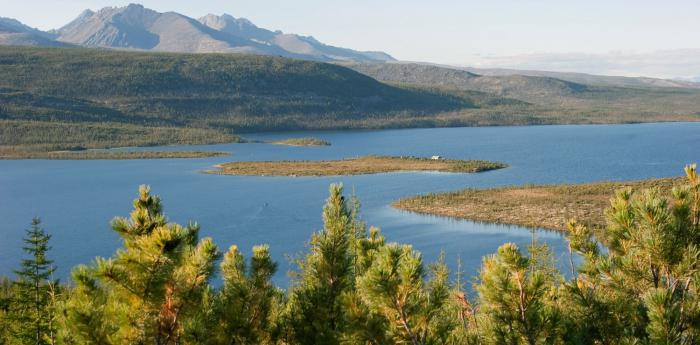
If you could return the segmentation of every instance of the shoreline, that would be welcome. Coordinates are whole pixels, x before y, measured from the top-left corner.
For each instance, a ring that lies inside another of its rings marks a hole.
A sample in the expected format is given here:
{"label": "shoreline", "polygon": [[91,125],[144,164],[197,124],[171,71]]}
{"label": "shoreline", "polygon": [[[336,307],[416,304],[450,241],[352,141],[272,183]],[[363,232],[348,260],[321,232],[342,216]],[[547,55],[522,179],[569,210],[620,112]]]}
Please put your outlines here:
{"label": "shoreline", "polygon": [[445,217],[488,223],[518,226],[529,228],[550,230],[565,233],[567,232],[566,223],[573,218],[595,231],[603,230],[606,224],[604,210],[609,207],[609,200],[613,197],[615,191],[624,188],[631,188],[636,191],[659,187],[665,190],[673,186],[683,185],[686,180],[681,177],[664,178],[616,182],[604,181],[581,184],[526,185],[479,189],[466,189],[450,192],[424,194],[400,199],[392,202],[391,206],[398,210],[426,215]]}

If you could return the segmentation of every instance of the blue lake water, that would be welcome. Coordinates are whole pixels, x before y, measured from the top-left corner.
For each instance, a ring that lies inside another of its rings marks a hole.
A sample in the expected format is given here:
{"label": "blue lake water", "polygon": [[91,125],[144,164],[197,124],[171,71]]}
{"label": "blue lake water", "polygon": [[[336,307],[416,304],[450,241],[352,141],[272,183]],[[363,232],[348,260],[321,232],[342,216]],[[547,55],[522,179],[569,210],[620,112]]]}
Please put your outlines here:
{"label": "blue lake water", "polygon": [[[448,263],[455,263],[459,256],[468,277],[476,274],[483,256],[492,253],[503,243],[510,242],[525,246],[531,242],[533,233],[527,229],[418,215],[395,210],[389,206],[392,201],[405,196],[473,187],[485,187],[532,183],[565,183],[604,180],[626,180],[680,175],[685,164],[700,161],[700,123],[664,123],[658,124],[459,128],[364,131],[327,131],[247,135],[249,139],[270,140],[292,137],[313,136],[333,142],[330,147],[294,147],[264,144],[237,144],[157,148],[143,148],[139,150],[211,150],[232,152],[232,157],[191,159],[93,161],[58,161],[36,160],[0,161],[0,275],[10,275],[20,262],[23,231],[34,216],[40,216],[46,229],[53,235],[51,256],[58,265],[57,277],[66,279],[73,265],[90,262],[95,256],[110,256],[121,244],[117,235],[110,230],[109,222],[115,216],[128,216],[139,184],[150,184],[154,193],[163,197],[166,214],[175,222],[197,221],[201,226],[201,236],[210,236],[224,249],[235,243],[248,254],[254,244],[268,243],[281,267],[276,279],[282,286],[287,283],[286,273],[291,267],[288,257],[304,252],[309,235],[321,227],[321,209],[331,183],[342,182],[349,194],[353,189],[362,202],[362,217],[370,225],[380,226],[388,240],[411,244],[422,252],[426,261],[434,261],[444,250]],[[237,160],[337,159],[368,154],[429,156],[441,155],[447,158],[496,160],[511,164],[507,169],[475,174],[425,173],[399,173],[353,176],[321,177],[248,177],[212,175],[199,173],[218,163]],[[549,243],[560,262],[568,262],[565,239],[556,232],[535,231],[536,239]]]}

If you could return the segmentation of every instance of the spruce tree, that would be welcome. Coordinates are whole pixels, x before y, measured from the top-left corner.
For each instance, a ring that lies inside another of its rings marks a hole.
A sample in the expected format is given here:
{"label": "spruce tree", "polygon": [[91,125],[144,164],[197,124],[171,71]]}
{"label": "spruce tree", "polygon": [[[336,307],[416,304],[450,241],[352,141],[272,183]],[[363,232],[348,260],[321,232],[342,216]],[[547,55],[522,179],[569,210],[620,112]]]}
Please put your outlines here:
{"label": "spruce tree", "polygon": [[13,282],[8,277],[0,277],[0,345],[5,345],[10,344],[11,337],[12,321],[9,314],[14,294]]}
{"label": "spruce tree", "polygon": [[52,260],[48,260],[47,253],[50,249],[49,242],[51,236],[40,227],[41,222],[39,218],[34,218],[23,239],[24,243],[23,249],[29,256],[21,261],[21,268],[15,272],[17,279],[14,283],[14,297],[11,304],[10,316],[13,324],[13,337],[24,344],[52,344],[55,339],[55,330],[53,322],[54,316],[54,307],[51,296],[55,291],[58,282],[52,280],[52,275],[55,270]]}

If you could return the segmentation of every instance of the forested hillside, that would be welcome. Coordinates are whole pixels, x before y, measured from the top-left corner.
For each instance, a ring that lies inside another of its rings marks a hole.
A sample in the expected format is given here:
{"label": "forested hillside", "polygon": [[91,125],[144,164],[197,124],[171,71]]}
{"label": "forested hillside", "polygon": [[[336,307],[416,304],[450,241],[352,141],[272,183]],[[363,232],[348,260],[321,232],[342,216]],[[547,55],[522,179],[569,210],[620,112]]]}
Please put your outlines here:
{"label": "forested hillside", "polygon": [[646,122],[655,117],[659,120],[661,115],[700,119],[700,88],[695,84],[646,78],[632,78],[580,75],[573,74],[576,78],[560,79],[549,75],[568,77],[563,73],[518,74],[518,71],[503,71],[499,74],[482,75],[474,73],[474,68],[469,71],[462,69],[411,63],[347,63],[346,66],[384,82],[412,84],[454,90],[462,90],[488,93],[495,96],[519,100],[535,105],[525,112],[535,115],[545,116],[557,122],[574,122],[574,117],[584,117],[592,122]]}
{"label": "forested hillside", "polygon": [[310,122],[325,119],[361,118],[396,112],[424,113],[457,109],[470,106],[469,102],[457,97],[412,89],[403,89],[380,83],[371,78],[336,65],[271,57],[229,54],[167,54],[122,52],[87,49],[41,49],[2,47],[0,51],[0,83],[4,90],[5,117],[19,117],[26,119],[46,120],[44,112],[14,111],[15,106],[69,108],[68,113],[56,119],[75,121],[89,120],[73,114],[82,112],[100,115],[95,120],[121,122],[164,123],[176,125],[214,125],[240,129],[270,129],[287,117],[297,118],[301,122]]}
{"label": "forested hillside", "polygon": [[[0,47],[0,126],[4,135],[0,142],[5,151],[17,149],[16,145],[45,144],[27,141],[26,131],[16,131],[12,128],[31,129],[28,136],[52,138],[53,146],[40,148],[63,149],[77,146],[96,147],[127,145],[218,142],[233,141],[232,134],[245,131],[318,128],[377,127],[392,118],[412,117],[476,107],[476,102],[463,95],[452,95],[437,91],[390,86],[346,68],[330,64],[261,56],[230,54],[181,54],[125,52],[78,48],[62,49],[15,47]],[[141,127],[138,132],[147,132],[154,127],[166,127],[179,134],[168,136],[174,140],[167,141],[155,135],[133,142],[125,137],[106,138],[101,134],[91,132],[96,128],[112,128],[114,133],[134,133],[134,125]],[[192,130],[211,131],[210,140],[190,140]],[[55,127],[72,128],[67,135],[57,135]]]}
{"label": "forested hillside", "polygon": [[649,122],[656,121],[695,121],[700,119],[700,88],[632,88],[593,86],[546,77],[518,76],[482,76],[459,70],[412,64],[374,64],[349,66],[367,75],[339,65],[274,57],[233,54],[190,54],[154,53],[77,48],[0,47],[0,156],[14,156],[20,151],[143,145],[216,143],[236,141],[240,133],[256,131],[320,129],[435,127],[463,126]]}

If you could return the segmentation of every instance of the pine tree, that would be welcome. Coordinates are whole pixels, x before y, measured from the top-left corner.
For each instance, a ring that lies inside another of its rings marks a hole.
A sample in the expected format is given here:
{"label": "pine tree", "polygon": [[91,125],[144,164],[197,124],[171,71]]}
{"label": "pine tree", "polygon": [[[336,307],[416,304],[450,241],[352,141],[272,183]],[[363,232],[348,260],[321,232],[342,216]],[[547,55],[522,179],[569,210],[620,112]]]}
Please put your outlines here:
{"label": "pine tree", "polygon": [[525,344],[530,345],[555,343],[557,337],[558,313],[552,301],[556,295],[556,277],[552,273],[551,263],[546,260],[547,255],[542,255],[542,247],[530,251],[539,254],[528,257],[524,256],[515,244],[509,243],[500,247],[495,255],[486,258],[483,264],[479,282],[477,286],[479,306],[481,310],[480,323],[484,344]]}
{"label": "pine tree", "polygon": [[193,224],[183,227],[177,224],[169,223],[163,214],[160,198],[150,195],[149,187],[141,186],[130,219],[118,218],[112,222],[113,229],[123,238],[124,246],[110,259],[98,258],[92,266],[79,266],[74,270],[73,277],[76,287],[65,305],[63,325],[69,330],[64,333],[66,342],[84,343],[139,344],[180,344],[186,341],[191,334],[198,334],[199,330],[189,328],[202,324],[193,321],[204,307],[209,291],[209,281],[215,270],[215,263],[219,256],[217,248],[209,238],[198,241],[199,226]]}
{"label": "pine tree", "polygon": [[269,246],[254,246],[252,257],[248,266],[236,246],[232,246],[225,255],[221,267],[224,285],[218,296],[216,315],[217,324],[212,343],[221,344],[267,344],[272,343],[272,314],[280,294],[270,281],[278,268],[270,256]]}
{"label": "pine tree", "polygon": [[[369,237],[364,237],[367,230],[361,229],[358,233],[355,243],[355,258],[354,271],[356,275],[356,279],[355,288],[345,294],[343,300],[345,311],[345,318],[347,325],[344,336],[344,342],[351,344],[386,344],[391,342],[387,330],[389,327],[388,322],[384,316],[379,313],[373,311],[363,300],[359,290],[357,280],[367,272],[374,263],[378,253],[385,245],[385,239],[380,233],[380,229],[372,226],[369,231]],[[358,211],[354,211],[356,215]]]}
{"label": "pine tree", "polygon": [[14,296],[11,306],[10,315],[13,325],[13,337],[25,344],[53,344],[55,337],[55,329],[53,324],[54,314],[54,308],[51,297],[58,283],[52,280],[52,275],[55,270],[53,266],[53,261],[48,259],[47,253],[50,249],[49,242],[51,236],[40,227],[41,222],[39,218],[34,218],[29,229],[26,230],[23,249],[29,256],[21,261],[21,269],[16,271],[17,279],[14,283],[15,288]]}
{"label": "pine tree", "polygon": [[578,332],[590,334],[589,343],[598,342],[603,343],[638,342],[656,344],[695,344],[700,342],[700,182],[697,175],[695,164],[685,168],[689,184],[685,187],[672,189],[670,195],[664,196],[660,190],[653,189],[635,193],[629,189],[619,190],[611,201],[611,207],[606,211],[608,226],[601,239],[608,249],[604,254],[597,250],[587,234],[587,229],[572,223],[572,244],[584,258],[584,263],[577,278],[567,286],[573,302],[569,308],[582,318],[582,323],[589,326]]}
{"label": "pine tree", "polygon": [[324,229],[313,235],[310,242],[310,251],[304,260],[300,261],[300,276],[291,289],[288,306],[285,318],[288,329],[286,333],[289,341],[301,344],[338,344],[343,336],[345,310],[343,300],[343,294],[350,290],[354,282],[353,269],[354,260],[352,242],[355,236],[355,222],[343,193],[342,185],[331,185],[330,194],[323,211]]}
{"label": "pine tree", "polygon": [[362,276],[358,278],[357,292],[370,311],[382,316],[386,321],[386,334],[393,343],[428,344],[445,344],[454,326],[454,321],[446,319],[442,312],[449,295],[449,287],[447,283],[448,271],[442,262],[431,267],[432,277],[426,284],[426,275],[421,256],[409,246],[392,243],[380,248],[373,263]]}

